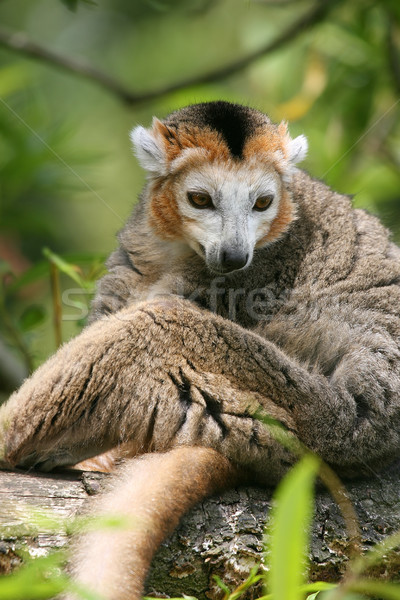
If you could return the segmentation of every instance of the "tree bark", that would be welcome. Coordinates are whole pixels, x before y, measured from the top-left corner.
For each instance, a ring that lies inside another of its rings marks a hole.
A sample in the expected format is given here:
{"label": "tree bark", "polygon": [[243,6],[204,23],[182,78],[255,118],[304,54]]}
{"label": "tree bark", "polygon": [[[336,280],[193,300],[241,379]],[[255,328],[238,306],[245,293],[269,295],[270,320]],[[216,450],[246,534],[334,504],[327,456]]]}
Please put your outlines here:
{"label": "tree bark", "polygon": [[[163,543],[154,560],[147,584],[147,593],[154,595],[194,595],[201,599],[219,599],[222,595],[212,576],[217,574],[231,589],[239,584],[248,574],[253,566],[260,562],[263,544],[263,533],[271,505],[271,491],[252,488],[240,488],[209,499],[196,507],[186,515],[173,535]],[[44,556],[53,549],[64,547],[69,541],[61,525],[59,530],[51,533],[40,531],[34,532],[27,524],[36,510],[47,511],[61,520],[75,515],[81,510],[88,497],[101,488],[105,475],[72,471],[54,474],[46,474],[2,471],[0,477],[0,573],[8,573],[20,563],[19,551],[24,547],[33,556]],[[357,512],[362,532],[363,549],[367,549],[400,528],[400,462],[380,474],[372,473],[369,479],[347,483],[347,488]],[[343,574],[349,557],[349,547],[343,521],[337,507],[328,493],[321,489],[316,494],[315,515],[312,533],[310,579],[336,581]],[[375,569],[372,575],[393,580],[400,580],[400,549],[387,555]]]}

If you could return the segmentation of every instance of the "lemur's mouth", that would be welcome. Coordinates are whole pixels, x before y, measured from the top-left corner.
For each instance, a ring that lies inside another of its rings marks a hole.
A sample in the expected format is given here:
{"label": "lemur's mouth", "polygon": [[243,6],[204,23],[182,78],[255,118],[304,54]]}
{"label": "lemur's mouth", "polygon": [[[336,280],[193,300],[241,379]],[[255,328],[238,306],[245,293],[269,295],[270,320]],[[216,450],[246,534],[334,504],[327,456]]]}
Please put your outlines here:
{"label": "lemur's mouth", "polygon": [[216,275],[228,275],[233,274],[246,269],[249,265],[250,263],[245,262],[247,263],[241,266],[231,267],[225,267],[224,269],[223,265],[217,264],[210,265],[209,263],[206,263],[208,268],[210,272]]}
{"label": "lemur's mouth", "polygon": [[232,269],[218,269],[209,265],[207,265],[209,269],[213,274],[218,275],[228,275],[236,273],[247,268],[246,264],[244,267]]}

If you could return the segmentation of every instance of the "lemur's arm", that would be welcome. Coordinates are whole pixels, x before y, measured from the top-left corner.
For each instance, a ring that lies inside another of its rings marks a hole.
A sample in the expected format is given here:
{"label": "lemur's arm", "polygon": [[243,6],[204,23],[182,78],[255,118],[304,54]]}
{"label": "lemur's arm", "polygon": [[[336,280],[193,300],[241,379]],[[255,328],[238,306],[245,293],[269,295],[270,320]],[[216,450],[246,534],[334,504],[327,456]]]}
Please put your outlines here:
{"label": "lemur's arm", "polygon": [[[379,334],[368,333],[368,346],[363,346],[356,334],[334,373],[327,377],[307,369],[288,357],[272,343],[214,314],[196,307],[189,301],[170,297],[136,306],[94,323],[61,349],[31,377],[0,411],[4,457],[10,464],[35,465],[46,470],[59,465],[72,464],[121,444],[131,444],[131,454],[153,451],[164,451],[178,445],[198,445],[212,447],[234,462],[251,470],[259,482],[269,483],[276,480],[290,461],[290,457],[253,415],[258,406],[283,423],[326,460],[342,469],[361,469],[364,465],[382,462],[398,449],[400,441],[400,357],[392,342]],[[340,322],[335,333],[340,336]]]}
{"label": "lemur's arm", "polygon": [[244,482],[244,478],[224,456],[209,448],[195,447],[175,448],[165,453],[152,453],[126,463],[111,481],[108,491],[97,497],[91,507],[91,514],[119,516],[126,519],[121,528],[113,529],[99,529],[83,534],[73,547],[74,575],[77,581],[108,599],[120,599],[139,600],[143,592],[143,584],[154,552],[165,537],[174,530],[183,514],[206,496],[235,485],[239,479]]}
{"label": "lemur's arm", "polygon": [[[263,396],[259,393],[268,377],[264,371],[263,340],[238,326],[197,307],[187,301],[165,296],[165,299],[141,304],[95,322],[62,348],[33,374],[0,410],[0,427],[4,458],[12,465],[34,466],[47,471],[59,465],[69,465],[122,444],[131,446],[131,455],[151,451],[164,451],[178,445],[199,445],[213,447],[235,461],[261,470],[268,481],[277,478],[281,459],[288,460],[287,454],[271,438],[252,414],[260,404],[274,417],[293,429],[294,422],[276,390],[268,397],[275,384],[270,380]],[[275,446],[274,465],[270,462],[267,475],[263,464],[265,450],[269,454],[271,445]],[[213,349],[205,355],[204,348]]]}
{"label": "lemur's arm", "polygon": [[136,268],[134,263],[127,250],[120,245],[111,255],[107,261],[107,266],[110,272],[102,277],[97,284],[97,292],[92,304],[89,322],[92,322],[108,314],[114,313],[122,309],[128,304],[132,302],[135,290],[141,286],[144,277],[141,271]]}

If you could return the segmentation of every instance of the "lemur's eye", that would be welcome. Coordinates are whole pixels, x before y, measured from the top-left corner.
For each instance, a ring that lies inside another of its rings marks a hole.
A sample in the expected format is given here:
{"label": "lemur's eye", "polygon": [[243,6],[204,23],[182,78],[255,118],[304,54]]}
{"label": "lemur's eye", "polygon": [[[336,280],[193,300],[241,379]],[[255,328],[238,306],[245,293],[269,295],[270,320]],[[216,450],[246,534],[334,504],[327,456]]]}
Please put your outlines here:
{"label": "lemur's eye", "polygon": [[188,192],[187,195],[189,201],[192,206],[199,209],[213,208],[213,204],[210,195],[204,192]]}
{"label": "lemur's eye", "polygon": [[264,211],[269,208],[274,198],[274,194],[266,194],[268,195],[261,196],[257,199],[253,207],[254,210],[259,211]]}

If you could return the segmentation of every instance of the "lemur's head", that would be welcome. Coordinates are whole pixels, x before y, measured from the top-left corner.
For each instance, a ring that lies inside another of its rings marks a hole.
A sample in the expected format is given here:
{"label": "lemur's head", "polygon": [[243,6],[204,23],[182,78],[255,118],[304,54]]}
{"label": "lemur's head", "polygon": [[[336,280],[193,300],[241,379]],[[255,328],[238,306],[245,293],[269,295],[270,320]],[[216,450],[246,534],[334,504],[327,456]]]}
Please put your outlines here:
{"label": "lemur's head", "polygon": [[150,224],[160,238],[169,240],[184,241],[203,257],[210,270],[219,273],[227,273],[245,268],[251,263],[254,250],[278,239],[286,230],[295,217],[295,209],[289,189],[294,165],[305,157],[307,150],[307,140],[303,135],[291,140],[285,122],[275,126],[266,115],[247,107],[220,101],[193,105],[172,113],[163,121],[154,118],[151,129],[136,127],[131,135],[139,161],[149,174],[149,212]]}

